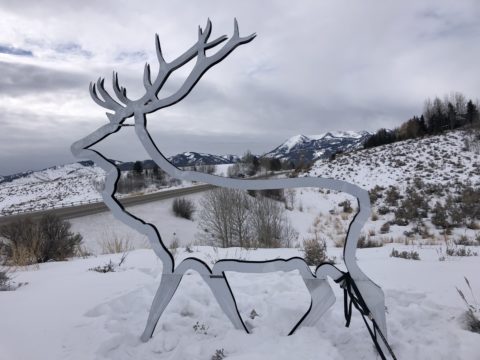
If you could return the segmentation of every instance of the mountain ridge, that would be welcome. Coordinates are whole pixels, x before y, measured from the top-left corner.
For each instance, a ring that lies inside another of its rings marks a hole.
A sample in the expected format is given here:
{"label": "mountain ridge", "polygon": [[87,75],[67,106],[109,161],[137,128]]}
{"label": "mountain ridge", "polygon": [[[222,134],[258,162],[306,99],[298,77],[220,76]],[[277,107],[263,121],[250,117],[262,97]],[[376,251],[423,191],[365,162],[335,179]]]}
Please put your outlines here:
{"label": "mountain ridge", "polygon": [[346,152],[361,148],[372,134],[367,131],[362,131],[358,132],[352,131],[332,131],[317,135],[305,135],[301,134],[293,136],[288,139],[274,149],[261,156],[268,158],[276,158],[282,160],[291,161],[297,164],[302,161],[310,163],[320,159],[328,159],[333,155],[340,152]]}

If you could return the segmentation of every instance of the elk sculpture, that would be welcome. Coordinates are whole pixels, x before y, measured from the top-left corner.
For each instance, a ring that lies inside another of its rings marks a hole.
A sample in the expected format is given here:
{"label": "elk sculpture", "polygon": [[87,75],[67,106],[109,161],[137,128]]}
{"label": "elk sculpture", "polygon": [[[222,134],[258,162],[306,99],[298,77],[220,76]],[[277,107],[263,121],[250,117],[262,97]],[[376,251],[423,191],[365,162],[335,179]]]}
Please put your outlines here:
{"label": "elk sculpture", "polygon": [[[147,114],[173,105],[186,97],[207,70],[224,59],[238,47],[253,40],[257,34],[241,37],[239,33],[238,24],[235,18],[233,37],[222,36],[210,41],[212,25],[209,19],[205,28],[198,27],[198,41],[180,56],[168,63],[163,56],[158,34],[155,39],[159,70],[156,78],[152,81],[150,66],[146,63],[143,75],[145,94],[136,100],[130,99],[125,88],[120,86],[117,73],[113,73],[113,89],[116,99],[107,92],[102,78],[90,86],[91,97],[97,104],[107,109],[108,123],[72,145],[72,151],[75,156],[92,160],[106,171],[105,187],[102,192],[103,200],[117,219],[147,236],[154,251],[164,264],[160,285],[152,303],[146,327],[140,339],[145,342],[151,338],[158,321],[175,292],[185,272],[190,269],[198,272],[209,286],[222,309],[237,329],[249,330],[240,316],[235,300],[224,272],[231,271],[246,273],[265,273],[275,271],[299,271],[311,296],[311,305],[307,312],[291,330],[291,335],[299,326],[313,326],[335,301],[335,297],[327,280],[327,276],[341,284],[345,291],[345,309],[347,318],[351,313],[352,302],[361,312],[373,338],[373,332],[368,325],[373,324],[375,330],[382,335],[382,342],[374,341],[380,354],[388,345],[386,339],[386,323],[383,291],[362,272],[354,258],[361,229],[371,213],[368,191],[344,181],[325,178],[306,177],[283,179],[233,179],[192,171],[181,170],[168,161],[157,147],[147,129]],[[199,259],[188,258],[177,264],[163,241],[157,228],[125,210],[115,197],[116,187],[120,172],[116,165],[91,147],[121,129],[126,119],[133,117],[135,122],[135,132],[147,152],[160,168],[174,178],[206,183],[222,187],[247,190],[255,190],[312,187],[319,187],[350,194],[357,199],[359,210],[350,224],[345,243],[343,257],[348,272],[343,272],[330,264],[319,264],[313,272],[302,258],[278,259],[267,261],[246,261],[226,259],[219,260],[211,267]],[[173,94],[159,99],[158,94],[172,73],[196,57],[193,68],[179,89]],[[226,41],[213,55],[206,56],[206,50],[213,49]],[[348,307],[347,300],[349,295],[351,303]]]}

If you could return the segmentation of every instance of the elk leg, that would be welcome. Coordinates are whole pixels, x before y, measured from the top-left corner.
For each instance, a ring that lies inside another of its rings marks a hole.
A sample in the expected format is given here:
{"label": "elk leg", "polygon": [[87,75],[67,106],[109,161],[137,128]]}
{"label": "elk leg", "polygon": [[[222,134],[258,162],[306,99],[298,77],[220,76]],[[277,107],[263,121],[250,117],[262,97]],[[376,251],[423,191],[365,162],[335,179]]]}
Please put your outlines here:
{"label": "elk leg", "polygon": [[311,296],[311,304],[309,310],[305,315],[295,326],[288,335],[292,335],[298,328],[305,326],[314,326],[325,312],[334,304],[336,299],[332,289],[331,288],[326,279],[321,279],[315,278],[307,279],[303,278],[304,282]]}
{"label": "elk leg", "polygon": [[[357,288],[369,310],[379,329],[387,340],[387,327],[386,323],[385,300],[384,294],[382,289],[372,281],[368,279],[364,279],[360,280],[354,280]],[[377,340],[383,351],[385,354],[388,351],[380,335]]]}
{"label": "elk leg", "polygon": [[158,322],[162,314],[172,298],[183,276],[178,274],[167,273],[162,275],[160,284],[152,303],[146,326],[144,331],[141,337],[141,341],[146,342],[152,337],[153,333]]}
{"label": "elk leg", "polygon": [[204,278],[211,290],[221,308],[230,320],[236,329],[245,330],[248,334],[249,332],[239,313],[237,305],[234,297],[225,275],[205,275]]}

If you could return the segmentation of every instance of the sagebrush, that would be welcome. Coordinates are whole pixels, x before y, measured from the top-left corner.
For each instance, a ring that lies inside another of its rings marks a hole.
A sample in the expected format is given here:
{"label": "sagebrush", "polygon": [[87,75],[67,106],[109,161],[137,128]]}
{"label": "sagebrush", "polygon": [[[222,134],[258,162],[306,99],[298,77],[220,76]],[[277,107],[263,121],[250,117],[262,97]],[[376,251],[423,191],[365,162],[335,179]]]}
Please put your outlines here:
{"label": "sagebrush", "polygon": [[195,207],[194,202],[186,198],[175,198],[172,204],[172,209],[175,216],[191,220],[195,211]]}
{"label": "sagebrush", "polygon": [[2,247],[2,251],[7,263],[14,265],[24,266],[36,263],[42,263],[52,260],[59,261],[64,260],[75,255],[78,248],[82,242],[82,235],[74,233],[70,231],[71,224],[55,215],[49,214],[37,219],[28,217],[0,226],[0,236],[5,239]]}

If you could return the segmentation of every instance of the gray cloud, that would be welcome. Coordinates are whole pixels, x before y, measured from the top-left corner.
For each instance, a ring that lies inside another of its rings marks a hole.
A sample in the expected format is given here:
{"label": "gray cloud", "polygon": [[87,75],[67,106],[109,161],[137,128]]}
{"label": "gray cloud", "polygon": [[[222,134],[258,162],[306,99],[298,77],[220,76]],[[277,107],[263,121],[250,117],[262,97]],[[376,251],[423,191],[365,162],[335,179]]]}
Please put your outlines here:
{"label": "gray cloud", "polygon": [[13,55],[22,56],[33,56],[33,54],[31,51],[23,49],[17,48],[11,46],[5,45],[0,44],[0,53]]}
{"label": "gray cloud", "polygon": [[[421,112],[424,98],[459,91],[472,98],[479,98],[480,90],[478,61],[480,50],[476,45],[480,37],[480,4],[474,0],[455,2],[443,0],[388,2],[377,0],[341,2],[335,1],[303,1],[295,5],[285,0],[229,2],[214,0],[200,3],[196,1],[172,2],[145,1],[140,4],[129,1],[75,2],[6,0],[0,5],[2,42],[33,53],[35,57],[21,57],[5,50],[0,56],[1,141],[0,174],[72,161],[69,144],[105,123],[104,111],[88,99],[87,82],[105,75],[109,84],[112,70],[119,71],[121,81],[133,98],[143,95],[142,74],[144,61],[151,62],[154,75],[157,68],[153,38],[155,32],[159,33],[166,58],[170,61],[196,42],[196,26],[212,18],[214,36],[233,33],[233,17],[238,17],[242,34],[257,32],[258,36],[252,43],[238,48],[223,62],[208,71],[189,96],[178,104],[150,116],[149,127],[167,154],[190,150],[217,153],[242,153],[248,148],[257,153],[266,152],[287,138],[299,133],[312,134],[333,130],[375,130],[381,127],[393,127]],[[167,83],[161,94],[171,93],[180,86],[192,65],[188,64]],[[143,157],[141,150],[120,148],[122,156],[132,159]],[[106,149],[114,153],[114,140]]]}
{"label": "gray cloud", "polygon": [[66,90],[78,89],[88,84],[89,79],[85,74],[63,71],[31,64],[27,64],[7,62],[0,61],[0,72],[3,76],[0,76],[0,93],[3,96],[24,96],[34,94],[39,94],[39,92],[60,92]]}

